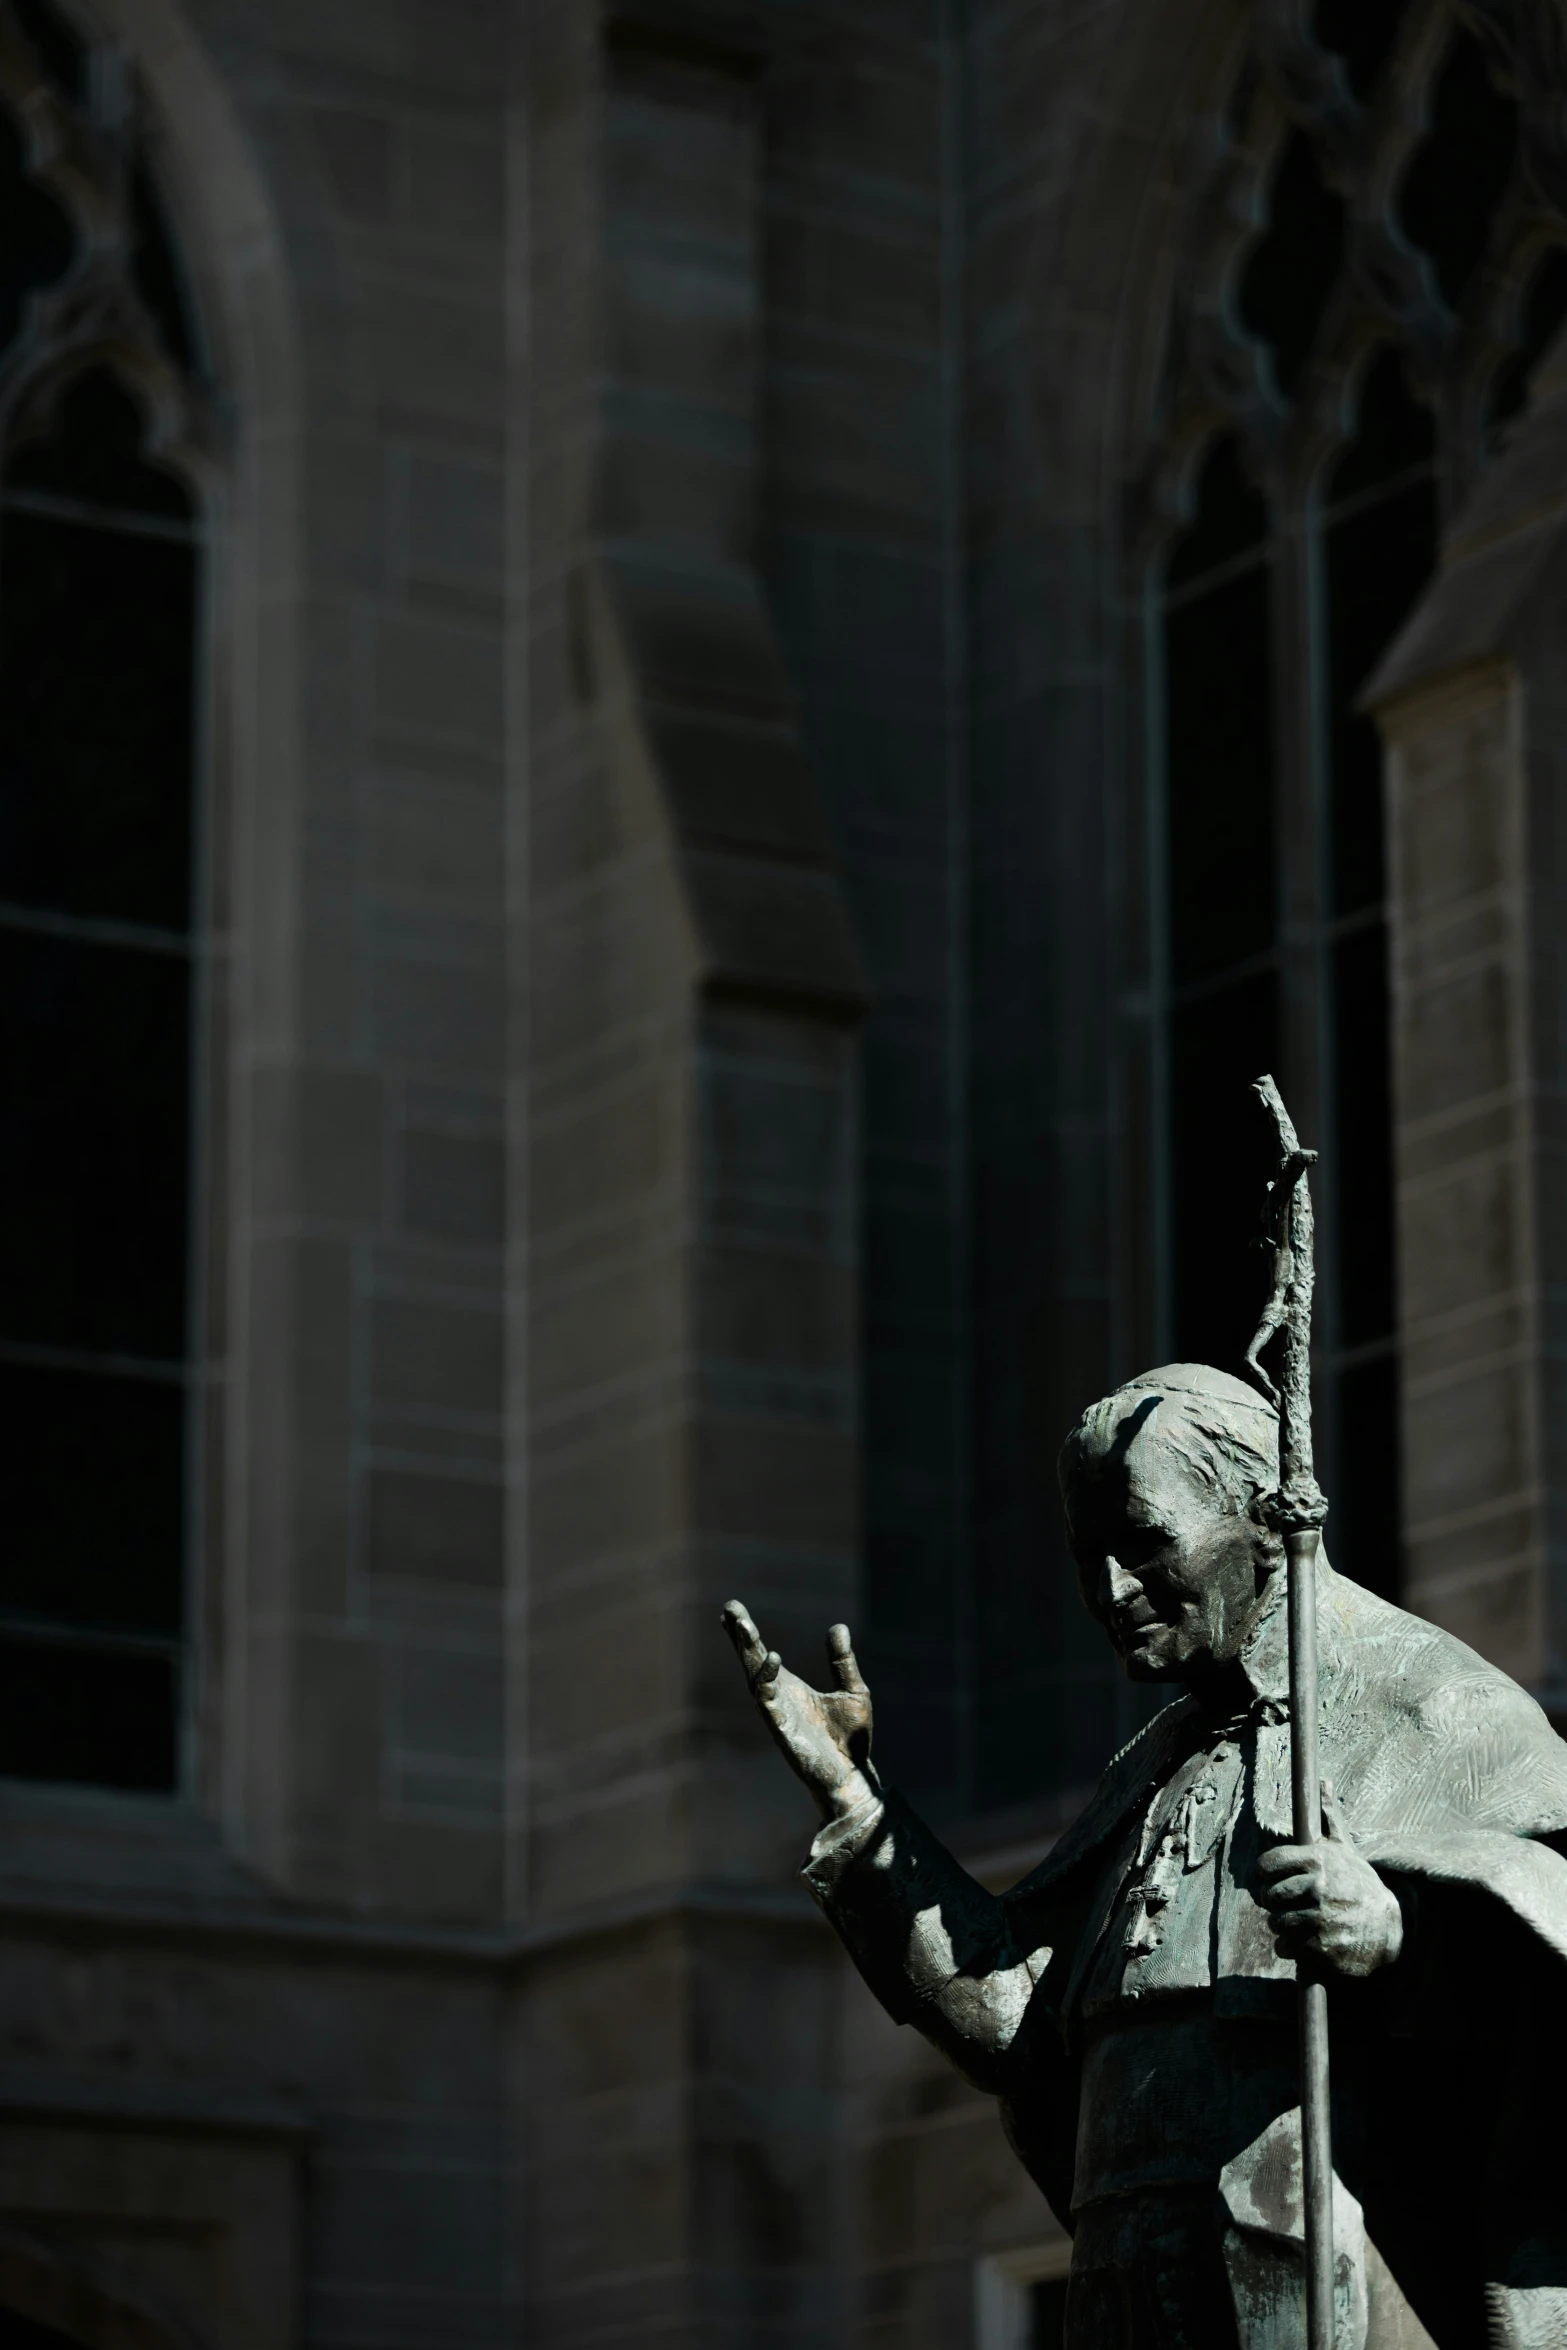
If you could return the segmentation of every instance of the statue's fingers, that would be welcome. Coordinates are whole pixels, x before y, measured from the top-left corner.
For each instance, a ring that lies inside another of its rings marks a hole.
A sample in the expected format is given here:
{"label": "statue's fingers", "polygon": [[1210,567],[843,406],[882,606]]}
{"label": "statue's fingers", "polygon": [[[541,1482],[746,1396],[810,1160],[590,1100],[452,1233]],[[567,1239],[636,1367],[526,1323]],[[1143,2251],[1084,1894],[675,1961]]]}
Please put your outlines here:
{"label": "statue's fingers", "polygon": [[1264,1905],[1273,1910],[1296,1912],[1318,1900],[1321,1890],[1319,1877],[1312,1873],[1303,1873],[1278,1880],[1266,1886],[1260,1895]]}
{"label": "statue's fingers", "polygon": [[1309,1865],[1312,1847],[1297,1845],[1278,1845],[1264,1852],[1258,1862],[1259,1869],[1266,1878],[1299,1873]]}
{"label": "statue's fingers", "polygon": [[830,1665],[838,1689],[846,1694],[869,1695],[855,1658],[849,1626],[839,1622],[830,1628],[827,1637],[827,1648]]}
{"label": "statue's fingers", "polygon": [[764,1701],[770,1696],[783,1668],[780,1654],[767,1648],[757,1627],[742,1603],[731,1601],[723,1609],[722,1620],[741,1658],[754,1693]]}
{"label": "statue's fingers", "polygon": [[768,1654],[765,1644],[747,1609],[738,1600],[730,1600],[722,1611],[721,1621],[751,1681],[755,1682]]}

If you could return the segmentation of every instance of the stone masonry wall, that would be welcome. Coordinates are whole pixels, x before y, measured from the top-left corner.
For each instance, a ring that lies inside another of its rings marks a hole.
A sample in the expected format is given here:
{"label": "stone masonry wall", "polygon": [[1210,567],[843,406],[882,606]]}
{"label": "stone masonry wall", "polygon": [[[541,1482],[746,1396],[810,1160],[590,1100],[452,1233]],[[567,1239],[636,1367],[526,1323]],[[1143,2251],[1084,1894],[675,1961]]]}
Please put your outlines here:
{"label": "stone masonry wall", "polygon": [[[1151,428],[1190,138],[1244,26],[1241,0],[603,0],[98,0],[98,23],[131,43],[213,342],[229,430],[212,496],[206,1479],[199,1558],[200,1717],[190,1798],[170,1807],[59,1790],[0,1789],[0,2300],[104,2350],[250,2350],[647,2344],[957,2350],[973,2339],[975,2261],[1062,2243],[983,2101],[877,2014],[795,1880],[810,1810],[760,1736],[716,1619],[733,1591],[802,1670],[836,1616],[861,1628],[888,1768],[937,1806],[988,1881],[1021,1875],[1129,1712],[1073,1593],[1053,1495],[1054,1448],[1078,1407],[1152,1348],[1149,955],[1124,500]],[[1442,1269],[1406,1329],[1417,1593],[1518,1671],[1557,1674],[1559,1115],[1559,446],[1546,419],[1503,469],[1386,680],[1396,799],[1453,885],[1405,891],[1404,1249]],[[1477,1007],[1461,1102],[1416,1033],[1422,973]]]}

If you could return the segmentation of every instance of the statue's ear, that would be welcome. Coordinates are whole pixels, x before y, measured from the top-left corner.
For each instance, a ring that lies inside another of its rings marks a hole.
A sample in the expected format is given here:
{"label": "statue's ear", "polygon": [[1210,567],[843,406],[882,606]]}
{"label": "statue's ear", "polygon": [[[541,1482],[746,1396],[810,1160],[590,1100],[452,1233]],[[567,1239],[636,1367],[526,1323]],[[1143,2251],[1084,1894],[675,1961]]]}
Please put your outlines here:
{"label": "statue's ear", "polygon": [[1256,1531],[1256,1568],[1259,1593],[1270,1576],[1282,1565],[1284,1557],[1283,1543],[1274,1521],[1274,1508],[1277,1498],[1276,1493],[1269,1491],[1255,1494],[1248,1505],[1247,1516]]}

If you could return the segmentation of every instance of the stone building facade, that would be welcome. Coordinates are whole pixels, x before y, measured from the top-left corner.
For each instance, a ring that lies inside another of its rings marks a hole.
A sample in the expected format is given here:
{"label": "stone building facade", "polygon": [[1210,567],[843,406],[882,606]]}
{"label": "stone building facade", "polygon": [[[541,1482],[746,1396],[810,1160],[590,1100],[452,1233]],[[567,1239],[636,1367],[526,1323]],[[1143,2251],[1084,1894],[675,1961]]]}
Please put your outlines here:
{"label": "stone building facade", "polygon": [[1064,2246],[983,2104],[875,2012],[793,1879],[808,1823],[750,1716],[716,1613],[737,1592],[797,1662],[847,1615],[878,1696],[878,1750],[983,1874],[1021,1874],[1133,1716],[1078,1610],[1055,1516],[1054,1449],[1083,1402],[1146,1361],[1244,1346],[1256,1145],[1243,1095],[1265,1057],[1324,1153],[1321,1407],[1340,1558],[1564,1704],[1563,1181],[1567,411],[1567,45],[1541,0],[6,0],[0,11],[0,925],[1,1363],[18,1543],[0,1579],[0,2343],[396,2350],[663,2343],[1001,2350],[1045,2329]]}

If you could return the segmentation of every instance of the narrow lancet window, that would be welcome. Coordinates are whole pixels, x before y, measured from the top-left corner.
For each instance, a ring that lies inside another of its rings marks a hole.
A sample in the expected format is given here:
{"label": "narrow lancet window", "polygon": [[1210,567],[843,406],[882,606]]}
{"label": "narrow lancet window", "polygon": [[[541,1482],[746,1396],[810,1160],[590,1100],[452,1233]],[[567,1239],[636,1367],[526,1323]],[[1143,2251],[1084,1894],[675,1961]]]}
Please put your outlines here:
{"label": "narrow lancet window", "polygon": [[[0,112],[0,336],[13,387],[0,463],[0,1395],[7,1535],[0,1561],[0,1776],[167,1792],[179,1784],[186,1685],[188,1469],[192,1427],[191,1185],[197,946],[195,722],[199,535],[188,484],[155,454],[154,402],[166,435],[192,345],[172,248],[122,110],[111,127],[97,120],[86,50],[45,0],[25,0],[5,36],[10,84],[72,126],[75,168],[96,180],[97,222],[85,262],[69,214],[73,183],[44,187],[12,117]],[[73,271],[95,272],[94,307],[72,305]]]}
{"label": "narrow lancet window", "polygon": [[1257,1181],[1246,1080],[1270,1067],[1323,1152],[1315,1374],[1333,1557],[1360,1580],[1391,1593],[1398,1581],[1400,1452],[1388,936],[1381,742],[1362,696],[1436,569],[1442,516],[1528,401],[1531,374],[1567,319],[1567,249],[1528,191],[1517,95],[1475,33],[1428,6],[1318,3],[1309,19],[1317,60],[1259,45],[1227,115],[1226,190],[1212,217],[1255,223],[1244,237],[1220,227],[1201,283],[1222,289],[1170,371],[1172,396],[1190,434],[1193,402],[1213,433],[1194,518],[1167,562],[1160,600],[1156,850],[1165,919],[1161,1001],[1167,1176],[1160,1203],[1165,1340],[1178,1354],[1229,1363],[1256,1310],[1243,1265],[1225,1286],[1216,1272]]}
{"label": "narrow lancet window", "polygon": [[1175,1346],[1184,1357],[1221,1360],[1252,1307],[1245,1259],[1224,1246],[1224,1235],[1254,1216],[1261,1161],[1248,1115],[1248,1080],[1277,1055],[1272,569],[1265,502],[1246,474],[1234,438],[1215,444],[1202,467],[1192,523],[1170,552],[1162,598],[1168,891]]}

